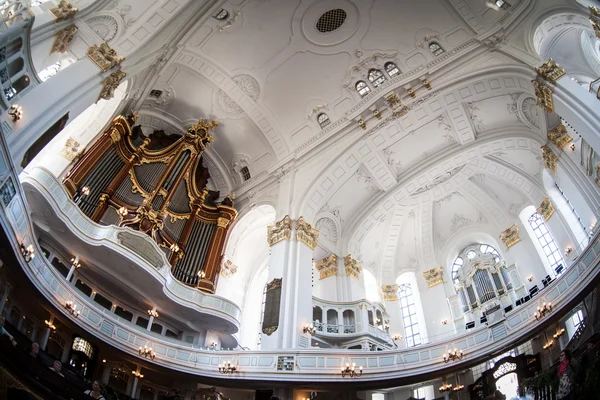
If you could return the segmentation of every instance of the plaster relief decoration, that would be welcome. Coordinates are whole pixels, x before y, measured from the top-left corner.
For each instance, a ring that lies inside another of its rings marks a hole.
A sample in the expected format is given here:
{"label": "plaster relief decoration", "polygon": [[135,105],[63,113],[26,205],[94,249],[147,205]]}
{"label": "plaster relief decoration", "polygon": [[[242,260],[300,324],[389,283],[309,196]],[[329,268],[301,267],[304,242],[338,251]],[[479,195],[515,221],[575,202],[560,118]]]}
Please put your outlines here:
{"label": "plaster relief decoration", "polygon": [[83,153],[83,149],[80,148],[80,143],[73,139],[74,138],[69,137],[60,153],[60,155],[71,161],[78,157]]}
{"label": "plaster relief decoration", "polygon": [[157,97],[151,97],[151,100],[154,100],[156,104],[163,106],[169,105],[174,99],[175,96],[174,89],[170,86],[164,89],[163,89],[161,94]]}
{"label": "plaster relief decoration", "polygon": [[223,256],[220,268],[220,275],[225,278],[229,278],[235,274],[237,272],[238,268],[231,260],[227,259],[227,257]]}
{"label": "plaster relief decoration", "polygon": [[571,143],[573,139],[569,136],[567,132],[567,128],[561,123],[559,125],[552,129],[547,132],[547,138],[551,141],[560,149]]}
{"label": "plaster relief decoration", "polygon": [[345,267],[346,275],[354,277],[356,280],[360,281],[360,274],[362,271],[362,266],[360,262],[353,258],[351,254],[348,254],[344,259],[344,263]]}
{"label": "plaster relief decoration", "polygon": [[520,242],[519,232],[518,228],[516,224],[515,224],[504,231],[500,233],[500,238],[505,245],[509,248]]}
{"label": "plaster relief decoration", "polygon": [[338,276],[338,258],[336,254],[331,254],[331,255],[323,259],[316,262],[315,267],[319,272],[319,279],[321,280],[331,276]]}
{"label": "plaster relief decoration", "polygon": [[[397,50],[389,53],[382,53],[378,52],[366,57],[362,59],[356,64],[350,67],[343,80],[343,86],[349,90],[354,91],[354,86],[357,79],[362,79],[362,76],[366,74],[370,69],[379,69],[388,61],[394,61],[397,65],[397,61],[393,58],[398,54]],[[355,53],[356,57],[361,57],[363,54],[359,49]]]}
{"label": "plaster relief decoration", "polygon": [[441,265],[438,265],[438,266],[432,269],[425,272],[423,272],[423,276],[426,281],[427,281],[428,285],[429,288],[433,287],[444,282],[443,277],[443,269]]}
{"label": "plaster relief decoration", "polygon": [[163,268],[164,263],[161,254],[163,254],[156,249],[156,246],[150,237],[144,234],[129,232],[119,232],[117,236],[119,243],[142,257],[150,264],[157,269]]}
{"label": "plaster relief decoration", "polygon": [[295,222],[296,236],[296,240],[304,243],[308,246],[313,250],[316,248],[318,241],[319,231],[313,228],[312,228],[311,224],[307,223],[302,216]]}
{"label": "plaster relief decoration", "polygon": [[77,26],[73,24],[57,32],[50,54],[57,52],[62,53],[68,51],[69,46],[78,30]]}
{"label": "plaster relief decoration", "polygon": [[540,112],[535,99],[532,97],[525,97],[521,103],[520,111],[526,121],[530,124],[536,128],[540,128]]}
{"label": "plaster relief decoration", "polygon": [[[260,94],[260,85],[256,79],[249,75],[243,74],[232,77],[232,79],[241,90],[250,98],[255,101],[257,100]],[[243,109],[230,96],[220,89],[216,93],[214,100],[221,109],[230,114],[243,114]]]}
{"label": "plaster relief decoration", "polygon": [[565,70],[561,67],[551,58],[539,67],[536,68],[538,75],[547,81],[553,84],[559,79],[565,75]]}
{"label": "plaster relief decoration", "polygon": [[485,127],[482,119],[478,114],[480,110],[479,106],[474,102],[467,102],[466,105],[468,112],[469,117],[473,124],[477,132],[479,132],[483,131]]}
{"label": "plaster relief decoration", "polygon": [[98,100],[103,99],[108,100],[114,97],[114,92],[121,83],[125,77],[126,73],[120,70],[111,73],[103,82],[103,86],[100,94]]}
{"label": "plaster relief decoration", "polygon": [[364,170],[362,166],[361,166],[356,170],[355,175],[354,175],[358,182],[359,183],[363,183],[366,187],[367,191],[369,194],[373,194],[377,192],[378,190],[377,186],[372,182],[372,177]]}
{"label": "plaster relief decoration", "polygon": [[327,217],[321,217],[317,222],[314,227],[318,230],[320,237],[325,239],[329,241],[334,245],[336,245],[338,241],[338,235],[339,237],[337,226],[335,222],[331,218]]}
{"label": "plaster relief decoration", "polygon": [[56,23],[73,17],[78,11],[78,9],[72,6],[69,1],[65,0],[61,0],[57,7],[49,9],[50,13],[56,18]]}
{"label": "plaster relief decoration", "polygon": [[537,99],[537,105],[548,112],[554,112],[553,101],[552,94],[553,96],[553,90],[548,86],[541,82],[537,80],[532,80],[532,84],[534,85],[535,94]]}
{"label": "plaster relief decoration", "polygon": [[292,221],[288,214],[283,219],[277,222],[273,225],[268,226],[267,231],[267,240],[270,246],[272,246],[275,244],[284,240],[290,240],[291,237]]}
{"label": "plaster relief decoration", "polygon": [[115,67],[121,64],[125,57],[118,55],[116,51],[109,46],[107,42],[103,42],[102,44],[90,46],[87,52],[88,56],[95,62],[102,71],[106,71]]}
{"label": "plaster relief decoration", "polygon": [[556,163],[558,159],[558,158],[552,151],[549,146],[545,145],[544,144],[541,148],[542,150],[543,166],[548,169],[552,171],[554,173],[556,173]]}
{"label": "plaster relief decoration", "polygon": [[391,148],[387,148],[382,151],[385,156],[387,164],[393,169],[397,177],[401,172],[403,167],[401,161],[397,160],[395,156],[397,154]]}
{"label": "plaster relief decoration", "polygon": [[420,187],[413,192],[412,195],[419,194],[431,189],[441,184],[446,182],[454,176],[464,168],[465,164],[463,164],[437,176],[428,183]]}
{"label": "plaster relief decoration", "polygon": [[446,115],[442,113],[437,119],[438,124],[438,128],[440,128],[443,130],[442,137],[449,143],[456,143],[456,139],[452,133],[452,128],[450,124],[446,119]]}
{"label": "plaster relief decoration", "polygon": [[380,289],[382,296],[384,302],[398,301],[398,292],[399,288],[397,284],[392,284],[390,285],[382,285]]}
{"label": "plaster relief decoration", "polygon": [[117,35],[118,31],[118,24],[115,18],[109,15],[98,15],[88,19],[85,21],[97,35],[105,41],[109,42],[114,39]]}
{"label": "plaster relief decoration", "polygon": [[545,220],[543,221],[548,221],[552,216],[554,212],[555,211],[550,199],[547,196],[542,202],[540,206],[537,209],[537,213]]}

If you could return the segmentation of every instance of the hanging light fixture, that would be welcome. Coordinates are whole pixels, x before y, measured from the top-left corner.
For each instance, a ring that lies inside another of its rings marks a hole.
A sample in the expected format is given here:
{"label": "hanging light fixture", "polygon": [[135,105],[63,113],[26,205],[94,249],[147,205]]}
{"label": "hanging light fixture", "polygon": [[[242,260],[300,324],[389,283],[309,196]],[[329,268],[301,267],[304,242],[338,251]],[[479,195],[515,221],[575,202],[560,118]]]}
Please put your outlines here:
{"label": "hanging light fixture", "polygon": [[464,355],[462,350],[458,350],[455,348],[454,350],[450,350],[448,354],[443,354],[443,359],[445,363],[450,362],[448,361],[453,361],[462,359]]}
{"label": "hanging light fixture", "polygon": [[28,262],[35,258],[34,248],[32,244],[26,245],[24,244],[26,243],[21,243],[20,246],[21,252],[26,262]]}
{"label": "hanging light fixture", "polygon": [[544,302],[540,308],[538,305],[536,313],[534,315],[536,319],[538,321],[544,317],[552,311],[552,307],[551,303],[547,302],[549,303]]}
{"label": "hanging light fixture", "polygon": [[232,374],[237,371],[237,367],[234,365],[232,365],[231,361],[227,361],[222,364],[219,364],[218,367],[219,372],[223,374]]}
{"label": "hanging light fixture", "polygon": [[77,309],[77,305],[72,301],[67,301],[65,304],[65,308],[76,318],[80,315],[80,311],[78,310]]}
{"label": "hanging light fixture", "polygon": [[156,353],[150,348],[146,345],[142,348],[140,346],[138,351],[140,355],[146,357],[144,358],[149,358],[153,360],[155,359]]}
{"label": "hanging light fixture", "polygon": [[354,377],[361,376],[363,372],[363,367],[361,366],[360,365],[357,372],[356,367],[356,363],[352,363],[352,366],[348,363],[346,363],[345,369],[343,366],[341,371],[342,377],[351,376],[349,377]]}

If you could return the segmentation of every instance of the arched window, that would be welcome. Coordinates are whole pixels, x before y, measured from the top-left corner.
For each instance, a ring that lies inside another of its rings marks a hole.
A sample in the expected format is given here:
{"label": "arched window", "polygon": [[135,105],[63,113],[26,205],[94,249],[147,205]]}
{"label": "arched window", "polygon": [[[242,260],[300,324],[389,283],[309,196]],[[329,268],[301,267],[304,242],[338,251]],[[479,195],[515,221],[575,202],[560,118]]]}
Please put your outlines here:
{"label": "arched window", "polygon": [[429,44],[429,48],[433,55],[438,56],[444,53],[445,52],[443,48],[437,43],[436,42],[432,42]]}
{"label": "arched window", "polygon": [[399,74],[401,72],[400,71],[396,64],[392,62],[387,62],[384,66],[385,69],[387,73],[390,77],[392,77]]}
{"label": "arched window", "polygon": [[408,347],[413,347],[421,344],[421,338],[415,303],[412,289],[410,283],[406,283],[399,286],[399,299],[401,307],[401,314],[402,314],[406,343]]}
{"label": "arched window", "polygon": [[365,96],[370,92],[370,87],[363,81],[358,81],[355,86],[356,89],[360,96],[364,97]]}
{"label": "arched window", "polygon": [[330,120],[327,114],[323,113],[319,113],[317,117],[317,121],[322,129],[326,127],[326,126],[330,124]]}
{"label": "arched window", "polygon": [[561,254],[559,250],[542,217],[536,212],[531,215],[528,221],[550,265],[551,269],[558,274],[564,264]]}
{"label": "arched window", "polygon": [[377,87],[381,85],[386,79],[382,72],[380,70],[376,69],[371,69],[368,74],[368,78],[371,83],[372,83],[374,87]]}
{"label": "arched window", "polygon": [[454,282],[457,282],[458,280],[458,270],[464,265],[464,261],[461,257],[457,257],[455,261],[454,262],[452,269],[452,277]]}

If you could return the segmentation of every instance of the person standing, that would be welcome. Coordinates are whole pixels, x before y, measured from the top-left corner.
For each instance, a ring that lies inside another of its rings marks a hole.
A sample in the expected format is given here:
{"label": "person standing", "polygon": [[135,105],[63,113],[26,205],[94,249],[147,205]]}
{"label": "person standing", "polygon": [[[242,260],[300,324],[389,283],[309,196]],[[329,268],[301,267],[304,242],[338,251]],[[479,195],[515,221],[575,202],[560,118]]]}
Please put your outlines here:
{"label": "person standing", "polygon": [[569,349],[564,349],[560,355],[560,363],[558,371],[559,385],[557,400],[573,400],[572,394],[574,387],[574,378],[575,372],[573,367],[571,363],[571,353]]}

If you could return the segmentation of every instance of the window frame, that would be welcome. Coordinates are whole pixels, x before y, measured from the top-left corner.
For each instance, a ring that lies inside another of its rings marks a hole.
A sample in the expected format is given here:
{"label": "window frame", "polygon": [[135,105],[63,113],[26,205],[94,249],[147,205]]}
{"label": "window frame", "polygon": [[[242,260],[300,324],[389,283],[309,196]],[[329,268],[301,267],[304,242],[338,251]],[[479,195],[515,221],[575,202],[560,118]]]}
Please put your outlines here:
{"label": "window frame", "polygon": [[400,75],[401,72],[396,63],[389,61],[391,62],[386,62],[384,65],[384,69],[387,74],[391,78],[395,76]]}
{"label": "window frame", "polygon": [[355,88],[357,92],[361,97],[365,97],[366,96],[370,93],[371,89],[368,84],[364,81],[360,80],[356,82],[355,87]]}
{"label": "window frame", "polygon": [[562,256],[562,254],[557,244],[547,226],[542,216],[539,213],[535,212],[528,218],[528,222],[539,244],[543,251],[550,266],[551,270],[554,274],[559,265],[563,265],[563,271],[566,267],[566,264]]}
{"label": "window frame", "polygon": [[374,88],[376,88],[380,86],[387,80],[385,76],[381,70],[373,68],[368,71],[367,79],[370,81]]}
{"label": "window frame", "polygon": [[445,53],[445,52],[444,48],[437,42],[433,41],[429,43],[428,47],[430,52],[436,57]]}
{"label": "window frame", "polygon": [[400,308],[404,330],[406,347],[414,347],[422,344],[423,342],[421,336],[421,330],[419,325],[415,299],[412,288],[410,283],[404,283],[398,286],[398,300],[400,304]]}

